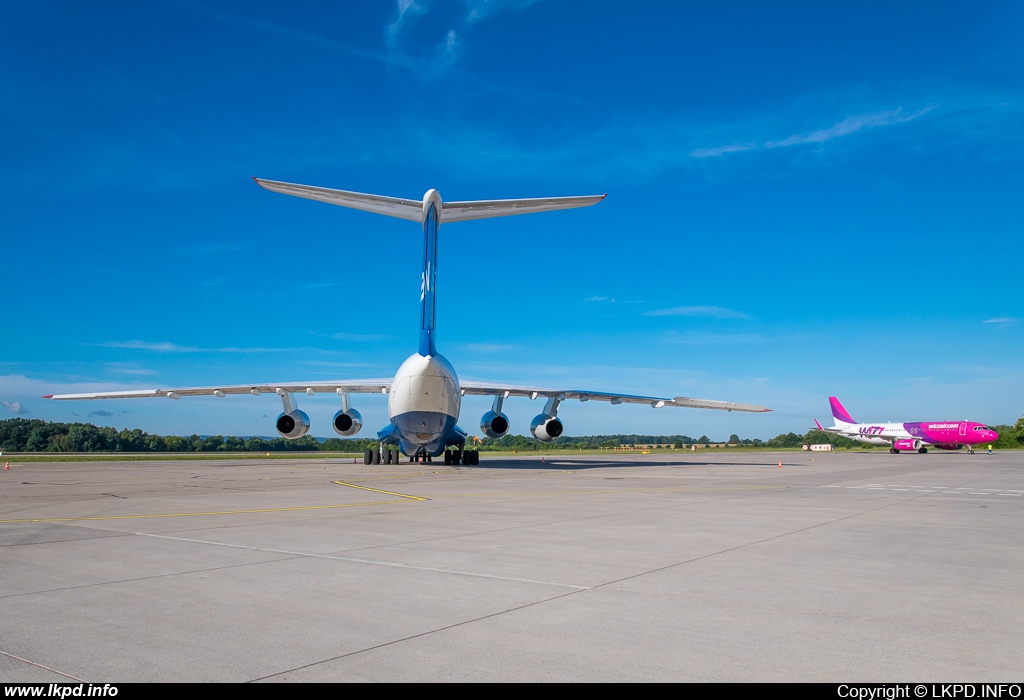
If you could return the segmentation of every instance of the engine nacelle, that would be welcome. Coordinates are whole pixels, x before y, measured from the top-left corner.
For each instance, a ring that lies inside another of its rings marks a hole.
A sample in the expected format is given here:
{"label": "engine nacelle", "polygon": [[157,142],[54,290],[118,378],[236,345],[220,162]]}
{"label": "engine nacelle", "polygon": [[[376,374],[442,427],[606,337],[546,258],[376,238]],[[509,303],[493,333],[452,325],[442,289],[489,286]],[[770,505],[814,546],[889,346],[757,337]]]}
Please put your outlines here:
{"label": "engine nacelle", "polygon": [[922,446],[922,441],[919,439],[902,439],[894,442],[892,446],[895,449],[901,451],[918,451]]}
{"label": "engine nacelle", "polygon": [[480,424],[481,431],[488,437],[493,438],[499,438],[505,435],[509,429],[509,421],[507,416],[503,413],[496,413],[493,411],[489,411],[482,416]]}
{"label": "engine nacelle", "polygon": [[531,423],[531,434],[537,439],[544,442],[550,442],[556,439],[562,434],[564,429],[561,421],[556,417],[550,417],[545,414],[540,414],[535,417]]}
{"label": "engine nacelle", "polygon": [[276,428],[280,435],[287,439],[297,439],[307,434],[309,430],[310,426],[308,415],[300,410],[296,409],[289,413],[281,413],[277,419]]}
{"label": "engine nacelle", "polygon": [[336,433],[342,436],[347,437],[357,434],[361,429],[362,425],[360,413],[354,409],[350,409],[347,411],[343,410],[339,411],[334,415],[333,422],[333,427]]}

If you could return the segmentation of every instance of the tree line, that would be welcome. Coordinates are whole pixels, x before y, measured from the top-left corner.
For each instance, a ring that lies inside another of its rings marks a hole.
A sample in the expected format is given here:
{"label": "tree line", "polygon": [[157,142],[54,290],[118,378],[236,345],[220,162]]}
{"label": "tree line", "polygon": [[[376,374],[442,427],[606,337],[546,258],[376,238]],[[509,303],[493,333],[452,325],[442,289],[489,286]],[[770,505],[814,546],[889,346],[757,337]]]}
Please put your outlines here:
{"label": "tree line", "polygon": [[[9,452],[150,452],[154,453],[209,452],[305,452],[314,451],[359,453],[378,444],[375,438],[348,439],[330,438],[322,441],[308,435],[296,440],[277,438],[224,436],[163,436],[147,433],[139,429],[118,429],[83,423],[58,423],[34,419],[12,418],[0,421],[0,448]],[[831,433],[812,430],[804,434],[784,433],[768,440],[740,438],[734,433],[725,441],[712,440],[705,435],[695,438],[684,435],[663,436],[628,434],[596,436],[562,436],[551,443],[543,443],[530,436],[508,435],[498,438],[474,438],[474,448],[486,451],[508,451],[527,452],[545,450],[611,449],[625,445],[656,445],[683,449],[695,444],[703,445],[725,443],[739,447],[795,448],[805,444],[831,444],[837,448],[868,448],[872,447]],[[997,449],[1024,448],[1024,417],[1014,425],[991,425],[1000,437],[992,446]]]}

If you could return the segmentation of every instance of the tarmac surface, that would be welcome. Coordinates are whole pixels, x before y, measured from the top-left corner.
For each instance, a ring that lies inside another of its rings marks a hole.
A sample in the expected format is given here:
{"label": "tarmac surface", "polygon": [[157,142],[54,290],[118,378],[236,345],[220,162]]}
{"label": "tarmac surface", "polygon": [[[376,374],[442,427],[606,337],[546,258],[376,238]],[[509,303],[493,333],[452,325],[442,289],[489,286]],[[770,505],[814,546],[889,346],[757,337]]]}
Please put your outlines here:
{"label": "tarmac surface", "polygon": [[876,453],[716,453],[498,458],[482,455],[480,467],[446,467],[437,463],[369,466],[341,459],[56,463],[16,464],[0,474],[0,681],[888,681],[1020,681],[1024,662],[1024,451],[969,455],[963,452],[895,455]]}

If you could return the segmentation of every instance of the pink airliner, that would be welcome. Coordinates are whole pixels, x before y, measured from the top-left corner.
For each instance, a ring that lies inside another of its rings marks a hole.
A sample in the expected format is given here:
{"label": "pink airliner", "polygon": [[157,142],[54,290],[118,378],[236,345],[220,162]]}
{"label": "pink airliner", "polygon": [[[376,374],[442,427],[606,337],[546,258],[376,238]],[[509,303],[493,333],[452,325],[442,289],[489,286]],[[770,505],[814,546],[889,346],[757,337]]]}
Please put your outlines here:
{"label": "pink airliner", "polygon": [[991,443],[998,439],[998,434],[985,424],[966,421],[950,421],[887,423],[857,423],[836,397],[832,396],[829,400],[834,421],[834,426],[824,428],[815,420],[818,430],[826,431],[865,443],[890,446],[890,452],[911,451],[926,453],[929,446],[946,450],[956,450],[982,443]]}

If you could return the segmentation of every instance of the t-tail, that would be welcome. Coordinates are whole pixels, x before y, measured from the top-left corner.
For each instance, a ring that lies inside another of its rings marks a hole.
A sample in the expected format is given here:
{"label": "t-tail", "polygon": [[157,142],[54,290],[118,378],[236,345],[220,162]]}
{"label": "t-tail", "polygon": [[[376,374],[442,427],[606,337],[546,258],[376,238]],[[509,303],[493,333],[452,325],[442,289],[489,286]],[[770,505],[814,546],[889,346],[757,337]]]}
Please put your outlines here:
{"label": "t-tail", "polygon": [[590,206],[602,200],[607,195],[547,198],[443,202],[437,190],[428,190],[420,201],[273,181],[253,178],[258,184],[268,190],[374,213],[421,222],[424,236],[424,252],[421,287],[421,316],[418,353],[424,356],[436,356],[436,282],[439,228],[441,224],[462,221]]}
{"label": "t-tail", "polygon": [[423,204],[424,253],[421,286],[421,320],[418,351],[421,356],[430,357],[437,355],[434,333],[435,325],[436,300],[435,293],[438,244],[439,214],[442,204],[439,193],[432,188],[424,195]]}
{"label": "t-tail", "polygon": [[856,424],[856,421],[852,418],[847,410],[843,406],[836,396],[830,396],[829,400],[834,421],[836,426],[851,425]]}

